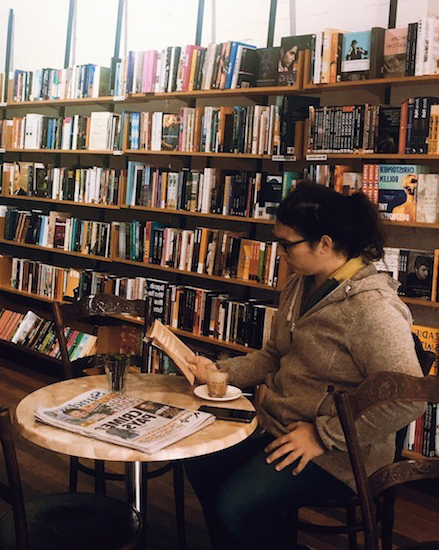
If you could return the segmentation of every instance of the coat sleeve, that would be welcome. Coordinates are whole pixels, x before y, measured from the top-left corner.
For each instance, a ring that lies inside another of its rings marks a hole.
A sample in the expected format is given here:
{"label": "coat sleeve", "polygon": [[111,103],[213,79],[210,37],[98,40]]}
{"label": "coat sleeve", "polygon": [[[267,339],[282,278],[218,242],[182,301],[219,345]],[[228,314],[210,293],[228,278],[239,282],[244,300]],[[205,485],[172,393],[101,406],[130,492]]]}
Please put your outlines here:
{"label": "coat sleeve", "polygon": [[[416,355],[411,329],[411,319],[407,307],[397,299],[391,300],[381,298],[379,302],[371,303],[356,316],[347,334],[346,343],[353,360],[364,377],[382,371],[397,372],[422,377],[423,373]],[[384,437],[399,430],[423,414],[426,408],[425,403],[415,402],[394,402],[375,407],[357,420],[356,425],[361,445],[368,445],[378,438]],[[329,451],[335,449],[347,451],[344,435],[334,406],[334,416],[321,416],[316,418],[316,428],[323,443]],[[377,309],[380,313],[377,317]]]}
{"label": "coat sleeve", "polygon": [[277,338],[277,333],[280,319],[284,319],[290,306],[292,291],[295,284],[298,284],[298,277],[294,275],[288,279],[279,299],[279,309],[274,317],[270,336],[268,340],[264,345],[262,349],[242,356],[219,361],[216,366],[222,371],[228,371],[230,374],[230,383],[242,388],[264,383],[267,376],[270,373],[276,372],[280,367],[281,354],[276,344]]}

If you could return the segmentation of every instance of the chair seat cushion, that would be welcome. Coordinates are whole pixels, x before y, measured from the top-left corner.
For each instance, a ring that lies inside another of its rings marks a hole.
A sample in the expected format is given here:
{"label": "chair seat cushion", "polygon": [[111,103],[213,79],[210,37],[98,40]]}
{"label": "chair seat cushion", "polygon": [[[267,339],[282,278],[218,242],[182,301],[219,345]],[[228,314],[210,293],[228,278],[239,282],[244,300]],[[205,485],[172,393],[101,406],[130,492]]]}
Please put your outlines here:
{"label": "chair seat cushion", "polygon": [[[140,515],[133,507],[122,501],[102,495],[87,493],[65,493],[46,496],[26,502],[26,515],[29,533],[30,550],[80,550],[104,548],[108,550],[118,550],[132,547],[132,543],[139,539],[142,528],[142,521]],[[12,510],[8,510],[0,518],[0,549],[15,549],[15,536]]]}

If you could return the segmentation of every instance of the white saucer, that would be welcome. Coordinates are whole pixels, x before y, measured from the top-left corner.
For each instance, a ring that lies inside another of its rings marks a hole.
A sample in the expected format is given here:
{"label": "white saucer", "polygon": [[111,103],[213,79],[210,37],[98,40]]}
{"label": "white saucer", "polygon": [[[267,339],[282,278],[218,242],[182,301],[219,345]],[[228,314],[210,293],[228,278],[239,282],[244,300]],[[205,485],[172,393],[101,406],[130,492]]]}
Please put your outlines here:
{"label": "white saucer", "polygon": [[194,394],[199,397],[206,400],[213,401],[229,401],[234,400],[242,396],[242,390],[234,386],[228,385],[226,394],[222,397],[210,397],[207,391],[207,385],[201,385],[194,388]]}

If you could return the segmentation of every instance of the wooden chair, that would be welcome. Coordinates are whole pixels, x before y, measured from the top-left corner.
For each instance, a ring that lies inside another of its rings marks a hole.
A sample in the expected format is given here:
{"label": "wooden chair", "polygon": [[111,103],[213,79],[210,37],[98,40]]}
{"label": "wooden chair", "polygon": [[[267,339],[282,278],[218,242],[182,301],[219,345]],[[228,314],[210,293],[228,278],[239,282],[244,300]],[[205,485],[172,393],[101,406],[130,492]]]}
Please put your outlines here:
{"label": "wooden chair", "polygon": [[7,483],[0,483],[0,497],[13,506],[0,516],[0,549],[5,550],[74,550],[90,548],[104,548],[108,550],[128,550],[140,548],[143,543],[143,528],[141,515],[131,505],[116,499],[93,493],[72,493],[54,494],[37,498],[26,502],[24,500],[18,463],[14,444],[12,424],[9,409],[0,407],[0,439],[3,450],[4,460],[7,476]]}
{"label": "wooden chair", "polygon": [[[345,524],[338,525],[316,524],[299,520],[299,509],[295,509],[292,514],[292,519],[294,527],[292,546],[297,546],[298,532],[334,535],[344,534],[348,536],[348,550],[357,550],[357,533],[364,530],[363,522],[357,520],[357,510],[361,504],[357,494],[347,499],[332,499],[323,501],[318,498],[308,502],[304,507],[328,509],[340,509],[345,511]],[[383,550],[393,550],[392,536],[394,521],[394,505],[396,494],[395,489],[390,489],[384,492],[377,515],[377,519],[381,524],[382,546]],[[428,375],[431,367],[436,357],[433,352],[425,351],[417,335],[413,334],[416,353],[424,375]],[[407,426],[396,433],[395,461],[401,461],[403,445],[407,431]]]}
{"label": "wooden chair", "polygon": [[[346,440],[357,488],[365,536],[365,550],[379,550],[378,533],[376,515],[376,503],[383,494],[390,489],[393,490],[399,484],[417,480],[439,478],[439,460],[435,458],[425,458],[395,462],[380,469],[371,475],[367,476],[358,436],[356,431],[355,420],[375,406],[399,400],[404,401],[418,401],[439,403],[439,378],[431,376],[421,378],[397,373],[383,372],[368,377],[352,394],[342,391],[334,391],[334,400]],[[419,544],[411,548],[420,550],[422,548],[428,549],[439,548],[439,541]]]}
{"label": "wooden chair", "polygon": [[[151,320],[149,312],[149,305],[147,300],[130,300],[109,294],[98,294],[85,297],[75,302],[63,304],[56,302],[52,304],[52,310],[59,342],[65,379],[83,375],[80,360],[79,367],[70,362],[64,328],[82,322],[100,326],[108,324],[108,318],[114,322],[115,316],[127,315],[144,319],[143,328],[143,335],[149,327]],[[145,484],[144,491],[146,495],[146,486],[147,480],[157,477],[173,469],[177,528],[180,547],[183,550],[186,546],[184,511],[184,478],[182,465],[178,462],[171,462],[153,470],[148,470],[148,463],[142,463],[143,480]],[[94,476],[96,493],[105,494],[105,480],[124,481],[125,475],[105,471],[104,461],[96,459],[94,469],[83,464],[77,457],[70,457],[70,468],[69,491],[77,491],[78,472]],[[142,355],[136,358],[142,372],[146,372],[148,346],[142,342]],[[146,519],[146,507],[143,519]]]}

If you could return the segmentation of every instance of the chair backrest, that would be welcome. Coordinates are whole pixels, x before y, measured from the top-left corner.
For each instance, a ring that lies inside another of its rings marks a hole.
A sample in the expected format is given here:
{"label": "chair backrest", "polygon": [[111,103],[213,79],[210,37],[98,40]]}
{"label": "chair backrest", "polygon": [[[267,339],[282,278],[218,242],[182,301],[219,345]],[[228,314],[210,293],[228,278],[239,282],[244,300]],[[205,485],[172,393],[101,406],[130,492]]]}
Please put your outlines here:
{"label": "chair backrest", "polygon": [[[84,297],[81,299],[72,303],[61,304],[57,302],[52,303],[52,310],[59,342],[65,378],[73,378],[74,372],[69,357],[64,328],[79,321],[86,321],[90,322],[92,318],[113,316],[126,314],[131,316],[144,318],[143,331],[145,333],[151,322],[151,317],[149,313],[148,300],[130,300],[109,294],[102,293]],[[146,346],[143,344],[142,359],[142,368],[146,367]]]}
{"label": "chair backrest", "polygon": [[17,458],[15,449],[11,419],[9,409],[1,406],[0,411],[0,439],[2,447],[7,476],[7,483],[0,482],[0,497],[12,506],[14,519],[17,550],[28,550],[28,534],[25,511],[23,493]]}
{"label": "chair backrest", "polygon": [[359,417],[375,407],[386,403],[398,401],[417,401],[439,403],[439,378],[431,376],[421,378],[392,372],[381,372],[370,376],[352,392],[338,391],[334,392],[334,400],[345,437],[358,492],[365,530],[365,549],[370,550],[378,550],[378,538],[373,499],[387,489],[406,482],[439,477],[439,460],[431,458],[395,462],[380,469],[369,477],[367,475],[355,422]]}

